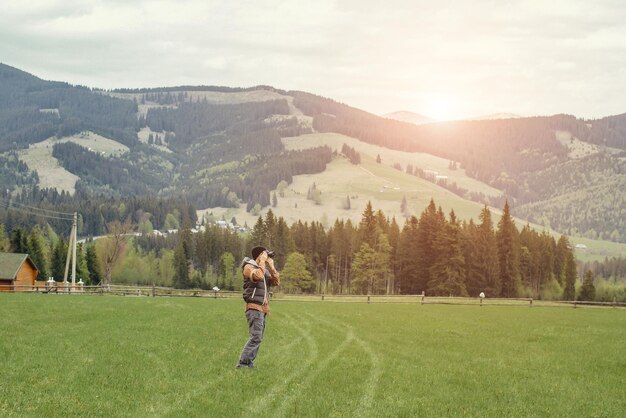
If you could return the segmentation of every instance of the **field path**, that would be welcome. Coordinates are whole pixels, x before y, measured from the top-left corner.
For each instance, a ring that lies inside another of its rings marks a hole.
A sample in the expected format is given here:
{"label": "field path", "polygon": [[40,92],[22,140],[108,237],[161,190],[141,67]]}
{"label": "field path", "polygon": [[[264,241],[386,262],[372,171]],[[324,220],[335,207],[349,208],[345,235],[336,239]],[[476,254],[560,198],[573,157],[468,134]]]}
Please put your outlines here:
{"label": "field path", "polygon": [[[296,384],[296,388],[292,390],[291,394],[283,398],[274,411],[274,416],[280,417],[285,416],[291,416],[286,410],[302,392],[320,373],[326,369],[328,365],[342,353],[350,344],[355,339],[353,332],[350,330],[345,333],[345,338],[335,349],[320,362],[315,363],[311,368],[311,369],[305,376],[305,377]],[[311,318],[314,320],[317,318]]]}
{"label": "field path", "polygon": [[270,402],[279,396],[279,394],[285,391],[288,386],[297,378],[302,375],[311,364],[319,358],[317,343],[311,335],[309,322],[305,330],[302,324],[297,324],[290,315],[284,313],[285,322],[290,326],[296,329],[303,339],[307,344],[308,352],[305,357],[307,360],[298,368],[281,382],[272,386],[269,390],[251,401],[247,410],[248,414],[253,414],[268,407]]}
{"label": "field path", "polygon": [[[380,359],[378,355],[367,341],[363,340],[355,334],[349,325],[343,324],[343,327],[347,328],[348,332],[352,334],[355,341],[367,354],[371,361],[370,374],[364,384],[365,390],[360,402],[358,410],[354,414],[354,416],[367,416],[369,410],[371,409],[375,392],[383,369]],[[326,319],[316,318],[329,326],[339,329],[339,327],[334,323]]]}

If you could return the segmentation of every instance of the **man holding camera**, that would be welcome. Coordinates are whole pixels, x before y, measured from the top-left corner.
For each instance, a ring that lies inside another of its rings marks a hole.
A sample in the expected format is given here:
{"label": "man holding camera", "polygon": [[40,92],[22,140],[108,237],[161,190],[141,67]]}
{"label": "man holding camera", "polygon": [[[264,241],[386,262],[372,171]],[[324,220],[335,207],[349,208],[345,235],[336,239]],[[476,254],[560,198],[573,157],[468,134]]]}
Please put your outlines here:
{"label": "man holding camera", "polygon": [[273,260],[274,252],[260,246],[252,248],[252,258],[245,257],[242,263],[242,270],[244,281],[243,297],[246,303],[246,317],[249,329],[249,338],[242,351],[237,368],[253,368],[255,359],[264,334],[266,316],[269,312],[270,287],[280,285],[279,272],[275,269]]}

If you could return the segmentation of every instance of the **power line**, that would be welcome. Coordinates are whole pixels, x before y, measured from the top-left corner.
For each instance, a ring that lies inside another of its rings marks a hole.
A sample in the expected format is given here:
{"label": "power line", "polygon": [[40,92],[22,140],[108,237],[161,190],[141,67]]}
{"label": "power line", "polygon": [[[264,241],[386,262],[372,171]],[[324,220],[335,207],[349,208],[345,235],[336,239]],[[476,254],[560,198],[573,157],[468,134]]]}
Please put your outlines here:
{"label": "power line", "polygon": [[[0,202],[0,205],[4,208],[8,210],[10,209],[28,215],[46,218],[51,219],[55,219],[67,221],[72,221],[74,217],[64,217],[51,215],[43,213],[39,213],[35,212],[31,209],[26,209],[27,207],[22,208],[13,206],[11,202]],[[37,209],[41,210],[42,209],[36,208],[32,209]],[[28,207],[31,208],[33,207]],[[59,212],[62,213],[64,212]]]}
{"label": "power line", "polygon": [[66,215],[72,217],[74,213],[63,212],[51,210],[49,209],[39,208],[15,202],[11,202],[12,205],[17,205],[25,208],[43,211],[62,215]]}

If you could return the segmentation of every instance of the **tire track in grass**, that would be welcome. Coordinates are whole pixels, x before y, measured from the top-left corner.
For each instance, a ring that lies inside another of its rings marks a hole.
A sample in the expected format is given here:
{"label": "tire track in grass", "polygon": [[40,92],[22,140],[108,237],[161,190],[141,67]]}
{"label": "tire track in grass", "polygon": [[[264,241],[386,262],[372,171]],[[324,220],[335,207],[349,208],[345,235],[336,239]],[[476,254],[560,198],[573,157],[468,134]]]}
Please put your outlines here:
{"label": "tire track in grass", "polygon": [[[185,415],[185,406],[189,404],[199,397],[206,396],[210,389],[218,385],[226,376],[222,374],[219,379],[208,381],[205,384],[197,386],[191,391],[185,392],[184,397],[177,402],[168,404],[167,406],[157,409],[160,416],[178,416]],[[299,338],[294,339],[291,343],[280,347],[276,352],[278,353],[286,351],[303,340],[304,335]],[[223,355],[232,350],[228,349],[234,345],[233,340],[238,339],[240,336],[234,336],[229,339],[229,343],[224,345],[224,349],[219,352]],[[301,333],[294,320],[288,315],[284,315],[286,320],[285,323],[292,328]],[[317,350],[315,346],[314,354],[316,355]],[[153,409],[152,413],[158,412]]]}
{"label": "tire track in grass", "polygon": [[[378,355],[374,350],[369,343],[362,339],[356,334],[354,332],[352,327],[347,324],[342,324],[353,336],[354,341],[358,344],[369,357],[371,363],[370,372],[368,378],[364,383],[365,389],[357,410],[354,415],[359,417],[368,415],[373,403],[374,396],[382,370],[380,359]],[[317,318],[320,322],[339,330],[339,325],[329,320],[321,318]]]}
{"label": "tire track in grass", "polygon": [[[295,385],[301,388],[310,385],[313,380],[336,358],[348,347],[353,340],[354,336],[351,331],[346,333],[346,337],[339,346],[337,346],[333,352],[324,358],[324,360],[316,364],[308,374],[298,383]],[[277,417],[288,416],[286,410],[295,399],[301,392],[301,390],[293,390],[291,395],[284,398],[283,399],[272,415]]]}
{"label": "tire track in grass", "polygon": [[302,364],[303,365],[289,375],[281,382],[271,386],[269,390],[251,401],[247,410],[248,414],[254,414],[269,407],[278,394],[285,390],[291,382],[304,373],[319,356],[318,351],[317,343],[310,333],[310,323],[305,329],[300,325],[296,324],[291,315],[285,314],[286,321],[289,325],[294,327],[301,336],[307,343],[308,351],[307,361]]}
{"label": "tire track in grass", "polygon": [[355,416],[365,416],[369,414],[373,403],[375,393],[382,370],[380,360],[376,352],[372,348],[370,344],[358,337],[354,338],[368,355],[372,364],[370,374],[365,383],[365,392],[361,399]]}

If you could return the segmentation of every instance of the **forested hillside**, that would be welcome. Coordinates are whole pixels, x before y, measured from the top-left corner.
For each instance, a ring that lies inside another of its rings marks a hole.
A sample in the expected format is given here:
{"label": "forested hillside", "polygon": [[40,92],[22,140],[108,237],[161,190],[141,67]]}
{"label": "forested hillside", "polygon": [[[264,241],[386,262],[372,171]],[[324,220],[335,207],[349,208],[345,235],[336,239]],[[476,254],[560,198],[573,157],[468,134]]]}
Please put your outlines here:
{"label": "forested hillside", "polygon": [[[624,199],[613,190],[622,190],[626,181],[624,158],[626,151],[626,114],[594,120],[582,120],[569,115],[493,120],[460,121],[417,125],[383,118],[320,96],[298,91],[284,91],[265,86],[249,88],[190,86],[118,90],[110,92],[45,80],[0,63],[0,178],[11,196],[30,196],[28,191],[40,181],[34,167],[26,167],[18,151],[49,138],[58,138],[89,131],[128,146],[128,151],[107,156],[76,143],[57,143],[50,147],[50,159],[80,179],[75,186],[81,196],[121,198],[140,195],[184,200],[198,208],[245,206],[248,211],[255,212],[270,205],[270,192],[282,181],[289,183],[295,175],[321,173],[333,156],[328,148],[286,152],[280,138],[302,135],[313,131],[342,133],[368,143],[398,150],[427,153],[450,160],[451,166],[463,168],[466,174],[502,191],[502,195],[488,197],[442,181],[440,185],[463,197],[498,207],[508,199],[513,214],[566,233],[626,242]],[[586,144],[593,151],[583,158],[571,157],[571,146],[563,137]],[[427,168],[411,164],[411,172],[428,179]],[[207,100],[212,94],[223,95],[217,100]],[[257,98],[246,100],[244,95],[255,93]],[[225,96],[237,94],[238,100],[227,100]]]}
{"label": "forested hillside", "polygon": [[138,143],[136,136],[138,122],[136,117],[137,105],[133,101],[122,100],[95,93],[90,89],[65,83],[45,81],[4,64],[0,64],[0,152],[25,148],[29,144],[41,141],[49,137],[70,135],[85,130],[90,130],[116,140],[130,147]]}
{"label": "forested hillside", "polygon": [[[626,227],[624,223],[626,207],[623,194],[616,194],[610,190],[623,190],[626,179],[623,157],[626,153],[626,114],[592,121],[584,121],[568,115],[497,120],[441,122],[419,126],[382,118],[328,99],[302,92],[291,92],[294,96],[294,102],[304,113],[313,117],[313,127],[320,132],[337,132],[354,137],[366,142],[400,150],[429,153],[458,162],[467,174],[503,191],[510,202],[514,214],[524,219],[551,227],[562,232],[622,242],[626,242]],[[568,132],[571,137],[598,145],[597,153],[586,158],[573,160],[568,155],[568,147],[556,139],[556,132]],[[489,201],[494,206],[498,206],[503,198],[497,197]]]}

